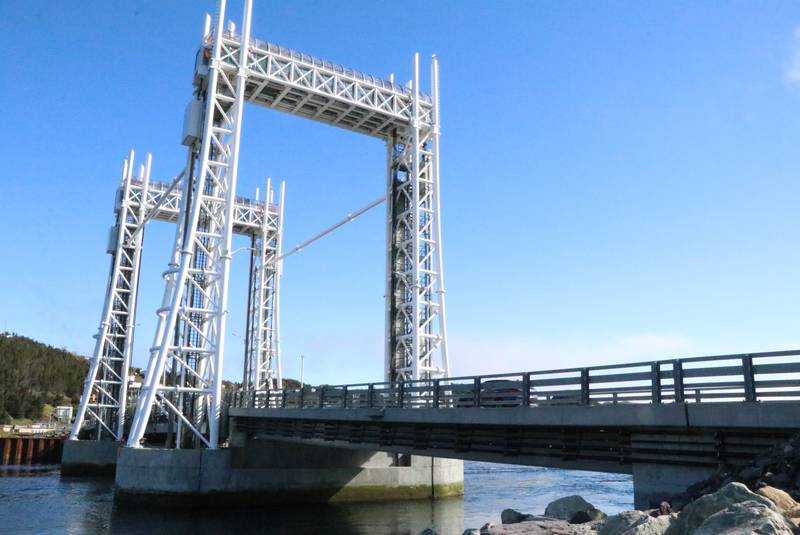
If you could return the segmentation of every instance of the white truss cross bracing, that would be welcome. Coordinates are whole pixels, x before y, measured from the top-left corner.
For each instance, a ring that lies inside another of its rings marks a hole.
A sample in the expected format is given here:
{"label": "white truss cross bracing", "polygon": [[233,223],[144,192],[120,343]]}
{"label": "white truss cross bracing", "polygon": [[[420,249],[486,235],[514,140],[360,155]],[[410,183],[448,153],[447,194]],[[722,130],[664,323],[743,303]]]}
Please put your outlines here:
{"label": "white truss cross bracing", "polygon": [[95,438],[118,440],[122,437],[125,420],[129,367],[133,343],[139,272],[143,235],[139,230],[143,224],[145,211],[140,199],[147,196],[151,164],[151,156],[147,157],[146,164],[140,173],[137,187],[133,187],[134,152],[131,151],[129,158],[125,161],[122,182],[118,191],[116,207],[117,221],[111,232],[109,250],[112,254],[111,268],[101,321],[81,400],[69,439],[77,439],[84,423],[95,426]]}
{"label": "white truss cross bracing", "polygon": [[[280,273],[282,264],[279,260],[281,252],[283,210],[285,186],[282,182],[280,189],[280,200],[278,204],[278,213],[272,213],[264,221],[261,233],[253,238],[251,252],[251,262],[248,311],[248,320],[243,384],[245,390],[268,390],[282,388],[282,379],[280,363],[279,316],[279,299]],[[274,193],[269,180],[266,193],[268,202],[272,203]]]}
{"label": "white truss cross bracing", "polygon": [[386,369],[387,381],[397,381],[424,379],[448,374],[448,367],[439,205],[438,124],[438,62],[434,57],[431,70],[433,93],[431,114],[425,111],[419,91],[419,57],[415,54],[413,66],[411,128],[394,131],[388,141],[387,218],[387,236],[389,243],[387,258],[387,300]]}
{"label": "white truss cross bracing", "polygon": [[[225,1],[221,0],[215,33],[203,37],[214,42],[206,78],[198,82],[198,92],[205,105],[203,133],[197,154],[198,174],[188,176],[184,195],[191,196],[187,211],[188,221],[182,243],[179,260],[167,305],[159,310],[159,325],[129,438],[129,447],[140,447],[154,405],[166,412],[189,431],[188,442],[212,448],[217,447],[222,396],[222,375],[227,307],[228,282],[234,217],[240,131],[247,73],[248,46],[241,47],[233,58],[223,41]],[[248,0],[243,23],[243,40],[248,43],[251,11]],[[175,445],[181,447],[185,438],[179,431]]]}
{"label": "white truss cross bracing", "polygon": [[248,102],[385,140],[387,146],[386,223],[386,337],[384,357],[386,379],[395,382],[448,375],[440,214],[438,64],[434,57],[431,68],[431,96],[420,92],[419,55],[414,56],[412,81],[408,87],[393,83],[318,58],[250,37],[252,0],[245,0],[242,30],[237,34],[233,25],[225,26],[225,0],[221,0],[213,31],[208,16],[194,76],[195,98],[204,108],[201,133],[187,135],[191,149],[181,191],[160,184],[144,197],[148,206],[152,195],[155,217],[178,222],[172,260],[165,275],[166,286],[149,363],[130,432],[128,446],[141,447],[148,421],[154,410],[164,412],[177,427],[175,446],[218,447],[222,376],[232,233],[251,233],[252,245],[244,378],[247,389],[281,388],[278,295],[280,283],[283,188],[277,213],[271,212],[272,187],[267,187],[267,210],[252,210],[236,198],[237,169],[243,106]]}

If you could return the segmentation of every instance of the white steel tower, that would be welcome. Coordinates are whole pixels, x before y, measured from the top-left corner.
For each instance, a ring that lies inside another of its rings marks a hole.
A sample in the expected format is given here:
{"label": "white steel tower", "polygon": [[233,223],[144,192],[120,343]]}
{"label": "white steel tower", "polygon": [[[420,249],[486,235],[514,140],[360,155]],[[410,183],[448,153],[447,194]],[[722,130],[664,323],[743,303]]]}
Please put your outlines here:
{"label": "white steel tower", "polygon": [[134,183],[134,151],[131,150],[129,158],[124,162],[122,182],[118,191],[115,207],[117,222],[110,232],[108,251],[112,255],[110,272],[101,321],[81,400],[69,439],[76,440],[88,416],[96,426],[95,438],[118,440],[122,437],[125,418],[129,368],[133,343],[137,295],[145,213],[145,203],[140,201],[147,196],[150,175],[151,157],[148,153],[145,166],[140,170],[138,187]]}
{"label": "white steel tower", "polygon": [[[280,184],[280,197],[277,212],[267,212],[263,220],[261,232],[252,238],[250,278],[248,293],[248,317],[243,385],[244,390],[269,390],[282,388],[282,380],[280,362],[279,318],[279,300],[280,272],[282,264],[278,259],[281,254],[282,228],[285,183]],[[270,180],[267,181],[266,204],[270,207],[275,199]]]}
{"label": "white steel tower", "polygon": [[[192,144],[195,161],[185,176],[186,222],[183,234],[176,238],[176,260],[168,275],[167,288],[148,368],[130,434],[129,447],[139,447],[154,406],[170,414],[193,438],[194,445],[217,448],[231,240],[242,111],[245,101],[381,139],[387,146],[386,313],[385,374],[390,382],[430,378],[448,374],[444,288],[440,226],[438,61],[434,58],[431,67],[431,97],[421,93],[418,55],[414,56],[411,89],[294,50],[250,38],[252,0],[245,0],[241,35],[232,24],[225,28],[225,0],[221,0],[214,31],[208,16],[195,72],[196,102],[203,111],[202,126]],[[245,373],[245,384],[254,389],[280,387],[278,362],[278,307],[264,298],[264,288],[278,289],[280,269],[280,231],[275,239],[254,244],[253,271],[249,304],[251,322],[247,331],[248,356]],[[269,362],[266,370],[259,370],[259,364]]]}
{"label": "white steel tower", "polygon": [[[196,93],[204,111],[202,133],[198,142],[197,176],[187,175],[184,198],[188,199],[186,229],[175,246],[181,250],[174,276],[168,284],[169,297],[165,307],[158,310],[159,320],[151,356],[131,429],[128,446],[139,447],[154,405],[177,419],[189,432],[190,442],[212,448],[217,447],[222,393],[222,371],[227,313],[228,282],[231,253],[240,134],[248,60],[251,2],[247,0],[242,31],[243,46],[234,51],[226,45],[224,24],[225,0],[221,0],[214,33],[207,16],[203,40],[212,42],[206,76],[195,76]],[[183,435],[179,432],[176,446],[182,447]]]}

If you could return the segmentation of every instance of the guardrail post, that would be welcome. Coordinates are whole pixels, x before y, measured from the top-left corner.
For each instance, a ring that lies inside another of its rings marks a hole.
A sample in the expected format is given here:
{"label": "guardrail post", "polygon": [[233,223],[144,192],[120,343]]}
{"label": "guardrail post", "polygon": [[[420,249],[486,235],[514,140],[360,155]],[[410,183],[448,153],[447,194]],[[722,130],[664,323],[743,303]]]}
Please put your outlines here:
{"label": "guardrail post", "polygon": [[286,408],[287,396],[287,390],[284,388],[282,391],[282,400],[281,404],[282,408]]}
{"label": "guardrail post", "polygon": [[256,392],[254,391],[252,391],[250,395],[250,403],[249,401],[250,408],[255,408],[256,406]]}
{"label": "guardrail post", "polygon": [[581,405],[590,405],[589,374],[589,370],[586,368],[582,368],[580,372],[581,389],[580,400]]}
{"label": "guardrail post", "polygon": [[319,408],[324,408],[325,387],[326,386],[320,386],[319,389]]}
{"label": "guardrail post", "polygon": [[347,408],[347,404],[348,388],[346,384],[343,388],[342,408]]}
{"label": "guardrail post", "polygon": [[482,377],[478,376],[474,378],[473,389],[473,399],[474,407],[481,407],[481,378]]}
{"label": "guardrail post", "polygon": [[397,388],[398,396],[398,404],[399,408],[403,408],[404,400],[404,381],[401,380],[398,384]]}
{"label": "guardrail post", "polygon": [[682,363],[680,360],[673,360],[673,380],[675,395],[675,403],[681,403],[685,402],[684,389],[683,372]]}
{"label": "guardrail post", "polygon": [[439,401],[440,393],[440,379],[434,379],[433,390],[433,408],[439,408],[440,399]]}
{"label": "guardrail post", "polygon": [[652,387],[651,403],[658,404],[662,403],[661,381],[660,370],[660,362],[655,362],[651,364],[651,389]]}
{"label": "guardrail post", "polygon": [[524,406],[530,406],[530,373],[524,373],[522,380],[522,391],[523,395],[522,404]]}
{"label": "guardrail post", "polygon": [[755,384],[755,377],[752,359],[752,355],[747,355],[742,358],[744,382],[745,400],[747,402],[753,402],[757,401],[757,396]]}
{"label": "guardrail post", "polygon": [[368,397],[367,401],[368,405],[368,408],[373,408],[374,402],[374,385],[369,383],[368,388]]}
{"label": "guardrail post", "polygon": [[304,408],[305,387],[305,386],[300,387],[299,406],[300,409]]}

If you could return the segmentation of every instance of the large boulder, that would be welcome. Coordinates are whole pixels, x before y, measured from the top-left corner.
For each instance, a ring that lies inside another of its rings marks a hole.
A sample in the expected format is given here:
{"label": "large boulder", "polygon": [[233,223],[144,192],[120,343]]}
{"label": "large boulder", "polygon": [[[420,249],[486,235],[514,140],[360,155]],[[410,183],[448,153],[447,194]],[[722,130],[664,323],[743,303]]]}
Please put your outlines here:
{"label": "large boulder", "polygon": [[714,514],[725,509],[734,504],[750,501],[762,504],[768,509],[778,513],[777,507],[768,499],[752,492],[744,485],[740,483],[732,482],[715,492],[701,497],[685,506],[680,513],[676,521],[672,523],[665,535],[690,535],[708,518]]}
{"label": "large boulder", "polygon": [[514,524],[533,519],[535,518],[535,515],[522,513],[518,511],[511,509],[506,509],[501,512],[501,520],[502,524]]}
{"label": "large boulder", "polygon": [[[606,517],[606,514],[596,508],[582,497],[578,495],[573,495],[558,499],[548,504],[545,510],[545,516],[559,519],[569,521],[573,523],[583,523],[601,519]],[[584,513],[583,515],[578,513]]]}
{"label": "large boulder", "polygon": [[677,514],[674,513],[655,517],[650,516],[646,519],[636,524],[627,530],[623,532],[623,535],[664,535],[668,529],[677,519]]}
{"label": "large boulder", "polygon": [[777,507],[785,512],[793,510],[798,506],[798,503],[785,491],[770,486],[766,486],[757,490],[756,493],[767,498],[774,503]]}
{"label": "large boulder", "polygon": [[598,531],[598,535],[619,535],[640,524],[647,522],[650,517],[647,513],[636,510],[627,511],[608,517],[603,525]]}
{"label": "large boulder", "polygon": [[793,526],[780,513],[760,502],[752,501],[747,501],[733,504],[728,507],[709,516],[696,530],[692,531],[692,535],[738,535],[750,533],[762,535],[793,535]]}
{"label": "large boulder", "polygon": [[483,535],[576,535],[576,532],[570,524],[565,521],[536,515],[533,519],[517,523],[510,524],[494,525],[482,528],[480,532]]}

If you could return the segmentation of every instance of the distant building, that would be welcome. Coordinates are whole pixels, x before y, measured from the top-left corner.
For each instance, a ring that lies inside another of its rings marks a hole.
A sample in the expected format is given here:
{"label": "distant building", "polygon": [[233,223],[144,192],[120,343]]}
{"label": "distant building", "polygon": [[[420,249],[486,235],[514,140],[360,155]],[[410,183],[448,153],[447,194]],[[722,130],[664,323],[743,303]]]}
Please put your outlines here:
{"label": "distant building", "polygon": [[66,406],[57,406],[53,414],[54,418],[59,422],[67,424],[72,421],[73,412],[73,408],[70,404]]}

